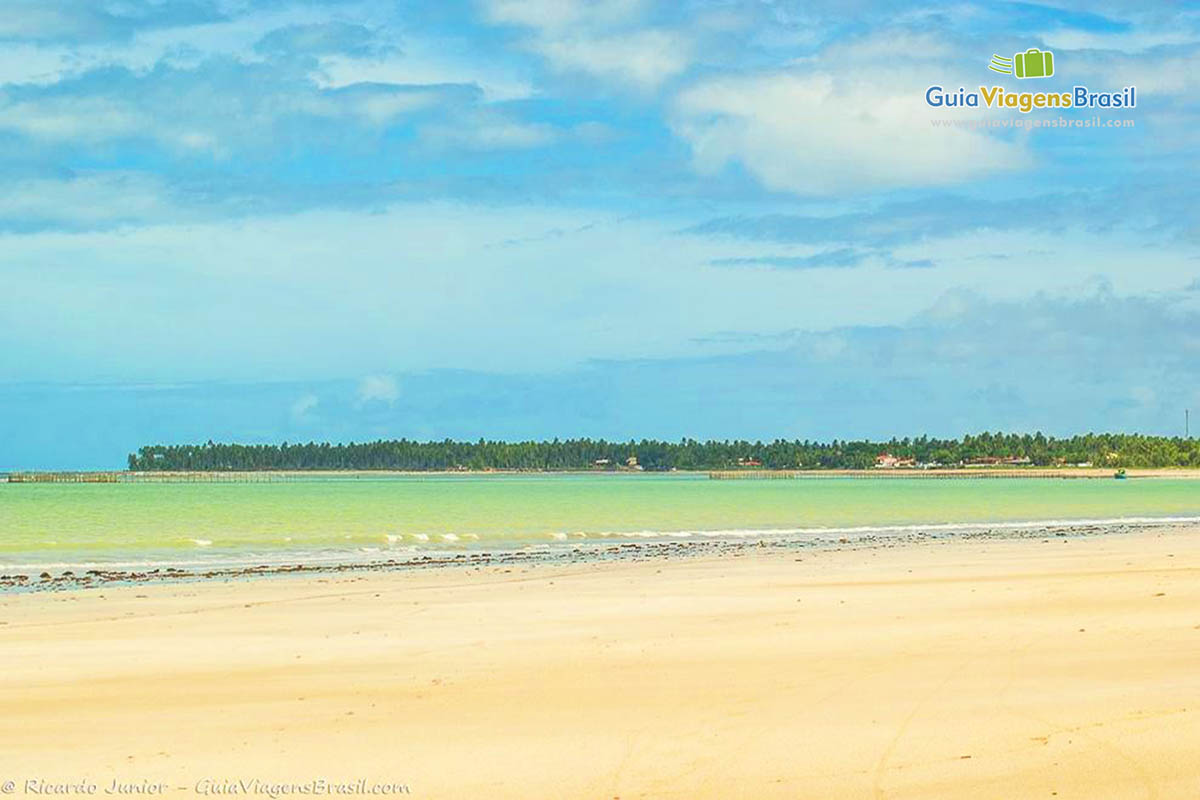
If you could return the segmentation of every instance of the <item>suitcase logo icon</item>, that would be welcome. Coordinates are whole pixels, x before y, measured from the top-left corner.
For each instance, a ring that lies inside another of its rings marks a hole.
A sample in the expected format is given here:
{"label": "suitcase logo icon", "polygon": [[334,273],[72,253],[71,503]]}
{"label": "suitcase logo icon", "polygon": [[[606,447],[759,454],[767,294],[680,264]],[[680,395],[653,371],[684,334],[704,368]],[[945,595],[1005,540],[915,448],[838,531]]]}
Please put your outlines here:
{"label": "suitcase logo icon", "polygon": [[1023,53],[1018,53],[1010,58],[997,55],[993,55],[988,67],[992,71],[1000,73],[1013,75],[1019,79],[1051,77],[1054,73],[1054,60],[1052,51],[1042,51],[1036,48],[1031,48]]}

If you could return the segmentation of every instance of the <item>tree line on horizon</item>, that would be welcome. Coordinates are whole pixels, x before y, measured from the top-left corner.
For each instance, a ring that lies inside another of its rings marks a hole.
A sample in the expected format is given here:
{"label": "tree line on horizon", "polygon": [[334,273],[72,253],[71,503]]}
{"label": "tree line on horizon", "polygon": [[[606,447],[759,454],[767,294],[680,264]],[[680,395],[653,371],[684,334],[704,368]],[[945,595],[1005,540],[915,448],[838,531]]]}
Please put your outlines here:
{"label": "tree line on horizon", "polygon": [[1135,434],[1086,434],[1061,439],[1040,434],[985,433],[955,439],[915,438],[823,442],[779,439],[769,442],[736,440],[702,441],[688,438],[675,442],[645,439],[616,442],[589,438],[543,441],[416,441],[405,439],[355,443],[215,444],[149,445],[128,456],[128,469],[135,471],[380,470],[424,471],[447,470],[615,470],[626,468],[632,458],[644,470],[807,469],[865,469],[874,467],[878,456],[885,453],[921,464],[954,466],[993,459],[1020,459],[1035,467],[1088,463],[1102,467],[1200,467],[1200,440]]}

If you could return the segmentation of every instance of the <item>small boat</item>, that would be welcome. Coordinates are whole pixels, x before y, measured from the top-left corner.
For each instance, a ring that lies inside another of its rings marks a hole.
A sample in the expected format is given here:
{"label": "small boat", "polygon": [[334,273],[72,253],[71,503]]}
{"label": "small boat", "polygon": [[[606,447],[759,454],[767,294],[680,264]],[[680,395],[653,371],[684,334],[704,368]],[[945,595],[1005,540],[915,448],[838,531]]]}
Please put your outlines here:
{"label": "small boat", "polygon": [[1126,479],[1126,469],[1120,469],[1115,472],[1113,477],[1118,480],[1122,480]]}

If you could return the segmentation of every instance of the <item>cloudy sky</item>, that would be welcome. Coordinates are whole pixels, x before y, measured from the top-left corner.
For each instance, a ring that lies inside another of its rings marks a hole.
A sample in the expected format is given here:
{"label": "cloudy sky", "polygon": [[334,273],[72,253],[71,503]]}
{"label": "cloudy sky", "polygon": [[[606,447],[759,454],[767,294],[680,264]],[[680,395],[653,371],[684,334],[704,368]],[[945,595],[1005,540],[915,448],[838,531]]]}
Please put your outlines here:
{"label": "cloudy sky", "polygon": [[[1077,2],[999,4],[724,0],[501,0],[325,3],[318,0],[0,0],[0,468],[119,467],[128,451],[151,442],[344,440],[383,437],[871,437],[997,430],[1182,432],[1183,408],[1200,409],[1200,103],[1200,10],[1185,3]],[[930,108],[923,99],[929,85],[1068,91],[1137,88],[1138,108],[1029,116],[1133,120],[1122,129],[935,126],[936,119],[1011,121],[1018,112]],[[1032,47],[1054,51],[1057,75],[1035,83],[987,71],[988,59]]]}

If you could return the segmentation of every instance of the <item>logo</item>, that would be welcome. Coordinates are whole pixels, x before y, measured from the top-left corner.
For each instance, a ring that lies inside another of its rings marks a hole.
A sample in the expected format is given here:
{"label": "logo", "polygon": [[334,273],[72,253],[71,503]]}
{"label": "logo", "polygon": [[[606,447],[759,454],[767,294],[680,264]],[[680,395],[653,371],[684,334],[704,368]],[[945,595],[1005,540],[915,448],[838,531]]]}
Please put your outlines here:
{"label": "logo", "polygon": [[1018,53],[1010,58],[993,54],[988,68],[997,73],[1013,75],[1020,79],[1050,77],[1054,75],[1054,57],[1052,51],[1042,51],[1036,48],[1031,48],[1023,53]]}
{"label": "logo", "polygon": [[[936,84],[928,87],[925,93],[925,100],[928,106],[938,108],[966,107],[1016,111],[1023,114],[1047,110],[1070,109],[1131,109],[1136,107],[1136,86],[1130,85],[1114,91],[1094,91],[1086,85],[1074,85],[1067,91],[1011,91],[999,85],[980,86],[974,91],[961,86],[955,91]],[[1020,79],[1047,78],[1055,76],[1055,61],[1053,52],[1030,47],[1026,51],[1014,54],[1011,58],[993,54],[988,65],[988,70]]]}

